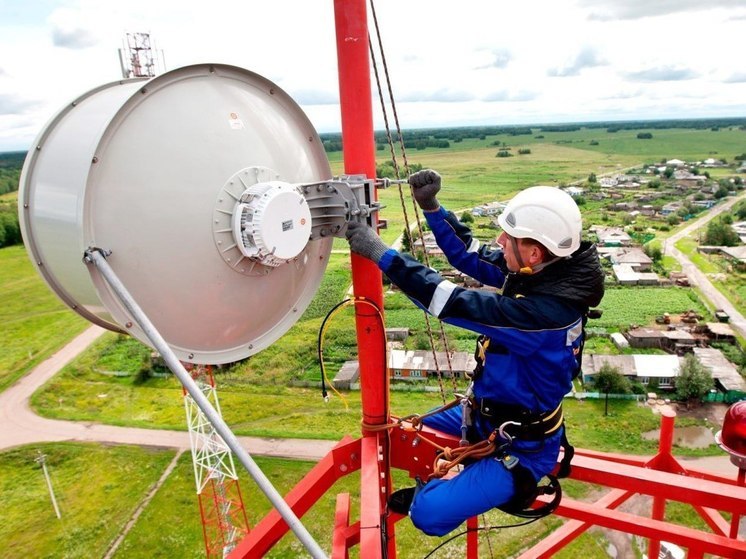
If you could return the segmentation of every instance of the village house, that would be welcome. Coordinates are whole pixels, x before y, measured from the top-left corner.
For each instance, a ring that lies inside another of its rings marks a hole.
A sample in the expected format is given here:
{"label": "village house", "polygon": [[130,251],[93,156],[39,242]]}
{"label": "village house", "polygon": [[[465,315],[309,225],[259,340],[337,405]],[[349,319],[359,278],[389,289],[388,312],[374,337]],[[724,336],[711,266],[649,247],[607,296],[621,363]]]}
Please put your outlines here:
{"label": "village house", "polygon": [[569,186],[562,189],[563,190],[568,193],[571,197],[576,198],[581,196],[584,194],[585,190],[582,188],[574,186]]}
{"label": "village house", "polygon": [[631,237],[621,228],[617,227],[606,227],[594,225],[590,227],[589,231],[595,233],[598,240],[598,246],[615,247],[623,247],[631,245],[632,241]]}
{"label": "village house", "polygon": [[674,201],[667,204],[662,207],[660,213],[662,216],[666,216],[674,214],[680,210],[684,206],[683,202],[679,201]]}
{"label": "village house", "polygon": [[[615,368],[626,377],[632,381],[636,381],[646,387],[653,381],[661,390],[673,390],[684,358],[676,355],[608,355],[592,354],[586,356],[583,363],[583,382],[592,386],[594,375],[598,373],[605,363]],[[719,350],[712,348],[703,348],[696,347],[692,350],[702,364],[709,369],[716,384],[717,390],[737,397],[746,393],[746,381],[740,375],[734,365],[729,362]]]}
{"label": "village house", "polygon": [[628,330],[625,334],[630,346],[634,348],[653,348],[662,349],[674,353],[683,353],[691,350],[698,344],[703,344],[707,342],[704,336],[696,336],[685,330],[681,329],[661,330],[639,327]]}
{"label": "village house", "polygon": [[608,177],[601,177],[597,179],[597,182],[601,188],[609,188],[617,186],[618,182],[618,176],[610,176]]}
{"label": "village house", "polygon": [[741,268],[746,265],[746,245],[742,245],[734,247],[720,247],[721,252],[732,262],[735,267]]}
{"label": "village house", "polygon": [[583,383],[590,387],[593,386],[594,377],[606,363],[617,370],[630,381],[638,382],[644,386],[648,386],[653,379],[660,389],[672,390],[680,365],[680,358],[675,355],[612,355],[593,354],[585,356],[583,363]]}
{"label": "village house", "polygon": [[735,231],[739,238],[742,243],[746,244],[746,221],[736,222],[731,224],[731,228]]}
{"label": "village house", "polygon": [[503,211],[506,206],[506,204],[502,202],[491,202],[472,208],[471,213],[475,216],[494,216],[499,215]]}

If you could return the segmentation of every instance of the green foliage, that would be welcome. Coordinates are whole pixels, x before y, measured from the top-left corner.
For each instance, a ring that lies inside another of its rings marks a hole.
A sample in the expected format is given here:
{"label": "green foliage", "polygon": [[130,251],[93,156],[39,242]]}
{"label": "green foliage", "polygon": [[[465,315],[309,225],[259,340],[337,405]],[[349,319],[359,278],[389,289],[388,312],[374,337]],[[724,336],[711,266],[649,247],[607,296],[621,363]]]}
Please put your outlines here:
{"label": "green foliage", "polygon": [[720,246],[735,246],[740,243],[740,239],[734,229],[729,225],[725,219],[721,218],[719,219],[713,219],[708,223],[705,236],[705,243],[709,245]]}
{"label": "green foliage", "polygon": [[16,203],[0,202],[0,248],[14,245],[22,243],[22,239],[16,205]]}
{"label": "green foliage", "polygon": [[651,139],[653,138],[653,134],[649,132],[639,132],[636,137],[639,139]]}
{"label": "green foliage", "polygon": [[346,254],[331,254],[329,263],[323,277],[321,284],[309,306],[304,313],[301,320],[305,320],[314,319],[325,316],[334,306],[345,298],[349,287],[351,283],[351,275],[349,263],[349,256]]}
{"label": "green foliage", "polygon": [[623,376],[618,368],[614,367],[607,363],[604,363],[599,371],[593,378],[594,387],[600,392],[607,393],[614,393],[625,394],[629,392],[630,388],[629,381]]}
{"label": "green foliage", "polygon": [[9,152],[5,153],[0,153],[0,195],[17,191],[19,187],[19,182],[20,174],[24,160],[26,156],[26,152]]}
{"label": "green foliage", "polygon": [[596,389],[606,395],[605,404],[605,415],[608,415],[608,396],[610,393],[621,394],[629,393],[631,389],[629,380],[621,374],[618,368],[612,366],[605,362],[599,371],[593,376],[593,384]]}
{"label": "green foliage", "polygon": [[714,383],[711,371],[702,364],[694,354],[688,354],[681,365],[678,376],[676,377],[675,386],[677,397],[689,404],[700,401],[713,387]]}
{"label": "green foliage", "polygon": [[496,155],[496,157],[504,158],[507,157],[511,157],[512,155],[510,152],[510,151],[503,149],[504,150],[499,150]]}
{"label": "green foliage", "polygon": [[474,218],[473,214],[469,211],[467,210],[462,213],[460,217],[460,221],[465,224],[469,223],[473,223],[475,221]]}
{"label": "green foliage", "polygon": [[[403,167],[399,167],[397,173],[397,169],[394,164],[393,160],[389,159],[379,164],[376,165],[376,174],[378,178],[386,178],[393,179],[406,178]],[[422,165],[417,163],[409,163],[409,170],[411,174],[422,169]]]}
{"label": "green foliage", "polygon": [[648,242],[643,247],[644,253],[652,259],[655,264],[661,261],[663,254],[660,244],[656,243]]}

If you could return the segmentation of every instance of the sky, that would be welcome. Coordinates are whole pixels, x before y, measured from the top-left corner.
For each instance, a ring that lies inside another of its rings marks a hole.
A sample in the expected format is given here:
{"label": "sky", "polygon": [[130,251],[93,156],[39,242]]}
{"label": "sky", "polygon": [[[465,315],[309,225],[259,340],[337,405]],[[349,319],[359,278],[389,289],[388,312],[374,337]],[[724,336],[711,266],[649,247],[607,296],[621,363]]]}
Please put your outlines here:
{"label": "sky", "polygon": [[[405,128],[527,124],[619,120],[746,116],[746,0],[404,0],[373,0],[401,126]],[[122,78],[118,52],[126,33],[148,32],[168,71],[189,64],[209,62],[231,64],[251,70],[276,83],[297,101],[320,133],[340,131],[333,0],[0,0],[0,151],[26,150],[55,113],[76,97],[96,87]],[[375,128],[383,129],[380,109],[376,109]]]}

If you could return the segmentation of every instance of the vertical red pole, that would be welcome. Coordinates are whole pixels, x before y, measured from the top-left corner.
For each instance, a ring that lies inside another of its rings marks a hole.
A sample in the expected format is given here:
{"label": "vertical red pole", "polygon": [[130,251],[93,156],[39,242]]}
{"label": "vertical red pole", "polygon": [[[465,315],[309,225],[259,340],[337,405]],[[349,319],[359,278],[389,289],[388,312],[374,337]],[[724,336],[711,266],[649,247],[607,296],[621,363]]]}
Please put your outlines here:
{"label": "vertical red pole", "polygon": [[[375,157],[366,1],[362,0],[334,0],[344,162],[345,174],[363,174],[370,178],[375,178]],[[362,557],[377,559],[384,556],[395,557],[394,525],[384,515],[385,501],[390,490],[390,476],[387,438],[385,434],[364,428],[361,449],[361,494],[360,545]],[[385,333],[382,322],[375,310],[366,304],[356,304],[356,329],[360,370],[363,422],[369,426],[388,423],[388,382],[386,370]],[[353,254],[351,258],[354,293],[375,303],[379,309],[383,309],[382,274],[375,263]],[[377,217],[372,224],[377,228]]]}
{"label": "vertical red pole", "polygon": [[[665,409],[661,413],[661,424],[658,453],[656,457],[666,456],[670,459],[672,450],[674,425],[676,414],[673,410]],[[666,504],[666,500],[662,497],[654,496],[652,505],[651,518],[655,520],[664,520]],[[648,547],[648,557],[655,558],[659,556],[661,545],[660,539],[650,539]]]}
{"label": "vertical red pole", "polygon": [[[364,0],[334,0],[335,13],[343,144],[344,148],[344,165],[346,174],[364,174],[370,178],[375,177],[375,150],[373,126],[366,5]],[[384,333],[374,310],[368,305],[357,305],[356,322],[360,364],[363,418],[366,423],[379,424],[388,421],[386,405],[388,398],[385,371]],[[383,308],[382,275],[376,264],[353,253],[351,258],[353,284],[355,295],[365,297]]]}
{"label": "vertical red pole", "polygon": [[[729,537],[733,539],[737,539],[739,531],[741,515],[734,512],[731,521]],[[737,485],[742,488],[746,483],[746,470],[739,467],[737,478]]]}

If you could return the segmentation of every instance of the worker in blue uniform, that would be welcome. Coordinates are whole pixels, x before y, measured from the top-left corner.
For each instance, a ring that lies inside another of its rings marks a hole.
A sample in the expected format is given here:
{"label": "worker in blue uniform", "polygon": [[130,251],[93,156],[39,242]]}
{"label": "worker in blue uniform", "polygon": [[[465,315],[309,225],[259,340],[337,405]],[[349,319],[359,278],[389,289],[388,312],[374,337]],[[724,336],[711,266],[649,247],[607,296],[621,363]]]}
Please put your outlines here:
{"label": "worker in blue uniform", "polygon": [[579,367],[586,313],[602,300],[604,276],[594,244],[581,240],[581,214],[574,200],[559,188],[539,186],[528,188],[513,197],[497,220],[502,230],[496,249],[481,245],[455,215],[440,205],[436,197],[441,188],[441,177],[432,169],[413,173],[409,180],[414,196],[447,259],[455,267],[483,284],[501,289],[501,294],[459,287],[410,256],[390,249],[368,225],[350,222],[346,235],[352,251],[372,260],[418,306],[447,323],[479,333],[478,361],[467,406],[453,407],[423,420],[427,426],[459,437],[465,432],[471,444],[488,438],[491,433],[499,433],[498,452],[469,464],[457,475],[393,492],[388,508],[409,515],[414,525],[427,534],[439,536],[453,530],[468,518],[496,507],[527,507],[526,497],[532,495],[539,481],[555,469],[564,433],[561,405],[564,396],[571,391],[571,382]]}

